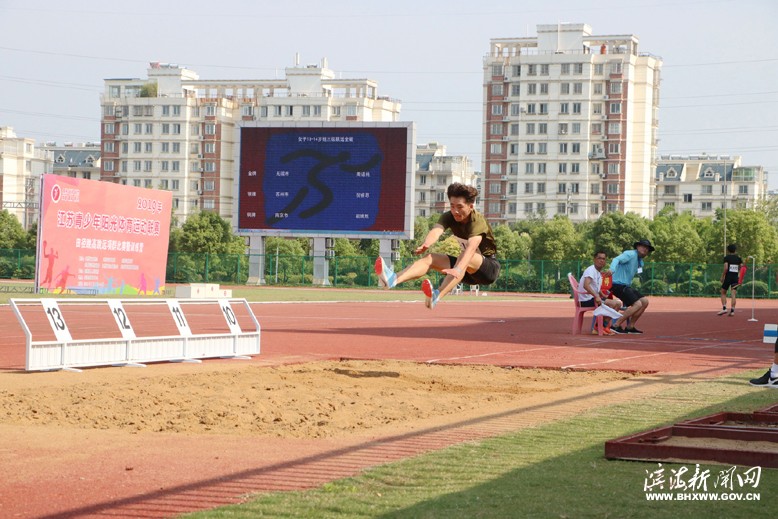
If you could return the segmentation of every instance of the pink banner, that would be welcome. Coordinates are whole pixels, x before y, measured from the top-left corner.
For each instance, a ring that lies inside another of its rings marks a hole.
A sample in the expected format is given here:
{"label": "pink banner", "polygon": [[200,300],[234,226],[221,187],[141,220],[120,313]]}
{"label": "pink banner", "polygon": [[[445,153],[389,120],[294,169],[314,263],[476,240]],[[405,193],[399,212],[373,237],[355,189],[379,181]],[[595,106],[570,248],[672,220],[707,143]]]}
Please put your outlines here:
{"label": "pink banner", "polygon": [[147,295],[164,293],[172,197],[170,192],[54,175],[43,175],[41,187],[41,208],[38,237],[36,287],[42,292],[61,293],[134,294]]}

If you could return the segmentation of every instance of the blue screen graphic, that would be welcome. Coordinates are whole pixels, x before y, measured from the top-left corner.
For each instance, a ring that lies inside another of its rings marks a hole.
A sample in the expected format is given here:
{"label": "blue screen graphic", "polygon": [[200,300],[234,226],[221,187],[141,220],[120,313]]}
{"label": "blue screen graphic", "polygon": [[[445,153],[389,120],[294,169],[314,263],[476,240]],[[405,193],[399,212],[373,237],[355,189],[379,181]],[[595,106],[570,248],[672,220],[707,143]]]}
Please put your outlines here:
{"label": "blue screen graphic", "polygon": [[374,136],[368,133],[350,133],[345,135],[325,132],[297,132],[274,134],[269,137],[264,164],[264,177],[262,183],[265,221],[269,227],[283,229],[310,229],[315,230],[338,229],[350,231],[358,231],[370,228],[374,224],[378,214],[381,191],[381,169],[384,158],[379,144]]}

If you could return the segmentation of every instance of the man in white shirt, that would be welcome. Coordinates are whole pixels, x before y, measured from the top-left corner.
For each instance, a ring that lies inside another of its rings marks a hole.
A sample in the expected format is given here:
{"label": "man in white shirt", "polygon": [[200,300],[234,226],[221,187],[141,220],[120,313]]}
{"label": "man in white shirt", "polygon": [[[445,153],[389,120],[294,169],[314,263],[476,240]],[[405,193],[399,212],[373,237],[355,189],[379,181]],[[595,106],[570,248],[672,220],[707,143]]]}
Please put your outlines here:
{"label": "man in white shirt", "polygon": [[[609,299],[603,299],[603,295],[601,291],[603,276],[603,269],[607,261],[607,257],[604,251],[597,251],[594,256],[594,263],[587,268],[583,273],[579,282],[579,291],[578,298],[580,306],[585,307],[597,307],[604,303],[614,310],[619,311],[622,305],[621,301],[615,298]],[[608,335],[616,335],[610,329],[608,324],[603,331]]]}

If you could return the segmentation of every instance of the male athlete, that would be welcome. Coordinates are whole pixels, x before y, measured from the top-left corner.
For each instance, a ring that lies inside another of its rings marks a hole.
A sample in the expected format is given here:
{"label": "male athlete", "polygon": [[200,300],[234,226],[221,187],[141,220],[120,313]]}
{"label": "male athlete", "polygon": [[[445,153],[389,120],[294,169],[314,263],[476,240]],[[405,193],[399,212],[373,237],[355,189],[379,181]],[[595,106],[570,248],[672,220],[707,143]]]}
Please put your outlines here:
{"label": "male athlete", "polygon": [[382,286],[392,288],[402,282],[419,278],[433,270],[446,274],[438,289],[434,289],[429,279],[425,279],[422,284],[422,290],[425,296],[425,305],[431,309],[461,281],[470,284],[487,285],[492,284],[498,277],[500,270],[500,264],[495,258],[496,248],[491,226],[473,206],[478,193],[476,188],[458,183],[453,183],[446,188],[451,210],[442,214],[438,221],[428,233],[421,245],[415,249],[415,254],[424,254],[449,228],[461,246],[461,253],[456,257],[438,253],[427,254],[396,275],[380,256],[375,263],[375,271]]}

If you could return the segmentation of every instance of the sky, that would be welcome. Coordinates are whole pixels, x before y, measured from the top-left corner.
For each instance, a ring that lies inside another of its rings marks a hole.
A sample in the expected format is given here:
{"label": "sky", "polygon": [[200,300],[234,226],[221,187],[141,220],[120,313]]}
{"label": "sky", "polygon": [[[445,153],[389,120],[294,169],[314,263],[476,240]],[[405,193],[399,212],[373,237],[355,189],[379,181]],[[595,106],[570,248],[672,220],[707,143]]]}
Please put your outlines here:
{"label": "sky", "polygon": [[165,1],[137,0],[116,4],[87,0],[0,0],[0,126],[11,126],[18,135],[42,142],[98,142],[100,137],[100,98],[106,78],[146,78],[148,62],[174,63],[195,71],[201,79],[281,79],[299,53],[301,65],[320,64],[323,57],[338,78],[369,78],[378,81],[378,94],[402,101],[401,120],[416,122],[417,144],[437,142],[446,146],[449,155],[467,155],[481,171],[483,58],[489,51],[491,38],[535,37],[537,24],[586,23],[595,35],[636,35],[640,50],[662,58],[658,153],[740,155],[744,165],[763,166],[769,173],[769,188],[778,190],[778,30],[778,3],[773,0],[624,0],[620,2],[551,0],[544,2],[494,0],[487,2],[456,0],[304,0]]}

